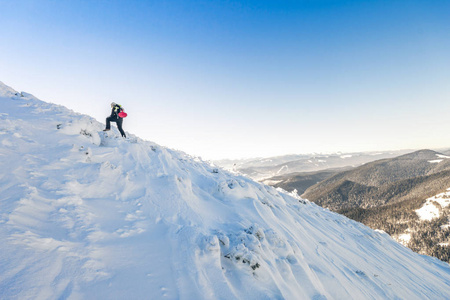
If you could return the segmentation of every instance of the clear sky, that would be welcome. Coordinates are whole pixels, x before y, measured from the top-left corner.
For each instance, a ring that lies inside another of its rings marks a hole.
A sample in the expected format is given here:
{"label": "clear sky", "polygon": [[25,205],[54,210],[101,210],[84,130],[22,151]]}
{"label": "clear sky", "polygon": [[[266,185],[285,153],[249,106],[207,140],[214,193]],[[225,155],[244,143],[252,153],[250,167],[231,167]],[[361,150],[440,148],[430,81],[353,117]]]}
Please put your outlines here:
{"label": "clear sky", "polygon": [[31,93],[43,100],[63,105],[76,111],[88,114],[103,122],[109,113],[111,100],[122,104],[129,115],[124,122],[124,129],[145,139],[207,159],[251,157],[313,152],[362,151],[450,147],[450,1],[383,1],[260,1],[204,1],[168,0],[164,1],[64,0],[0,0],[0,80],[14,89]]}

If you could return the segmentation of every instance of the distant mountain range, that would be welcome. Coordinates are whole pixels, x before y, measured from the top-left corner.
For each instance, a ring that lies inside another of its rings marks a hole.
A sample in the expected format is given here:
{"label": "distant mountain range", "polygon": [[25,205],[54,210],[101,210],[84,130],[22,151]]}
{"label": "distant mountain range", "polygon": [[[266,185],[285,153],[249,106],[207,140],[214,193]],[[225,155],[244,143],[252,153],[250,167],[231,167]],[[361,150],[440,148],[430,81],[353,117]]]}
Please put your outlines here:
{"label": "distant mountain range", "polygon": [[307,189],[302,196],[324,207],[334,210],[339,210],[355,208],[369,208],[409,200],[421,201],[443,191],[450,186],[450,157],[431,150],[421,150],[394,158],[375,161],[356,168],[339,173]]}
{"label": "distant mountain range", "polygon": [[[445,206],[430,197],[446,192],[450,185],[450,156],[445,153],[428,150],[421,150],[392,158],[379,160],[365,164],[356,168],[325,170],[309,173],[308,172],[289,174],[268,179],[264,182],[291,192],[295,190],[305,198],[331,210],[341,213],[374,229],[380,229],[385,231],[400,242],[420,253],[435,256],[445,261],[450,262],[450,249],[448,245],[450,240],[449,220],[450,214],[450,206]],[[424,220],[419,217],[418,211],[426,205],[437,211],[435,218]]]}
{"label": "distant mountain range", "polygon": [[242,160],[220,160],[214,161],[214,163],[229,170],[237,171],[255,180],[261,181],[275,176],[279,176],[299,172],[314,172],[329,169],[335,169],[347,167],[356,167],[374,161],[387,158],[391,158],[411,152],[413,150],[399,150],[397,151],[367,152],[346,153],[324,154],[313,154],[289,155],[265,158],[258,158]]}

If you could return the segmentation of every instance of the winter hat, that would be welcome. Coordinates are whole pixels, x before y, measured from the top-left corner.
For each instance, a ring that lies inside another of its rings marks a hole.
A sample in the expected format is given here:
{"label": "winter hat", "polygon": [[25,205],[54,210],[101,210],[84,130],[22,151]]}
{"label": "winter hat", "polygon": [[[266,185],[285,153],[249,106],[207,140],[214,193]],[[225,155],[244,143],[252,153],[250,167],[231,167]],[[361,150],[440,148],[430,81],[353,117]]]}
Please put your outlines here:
{"label": "winter hat", "polygon": [[111,104],[112,108],[114,106],[116,106],[116,104],[117,103],[113,102]]}

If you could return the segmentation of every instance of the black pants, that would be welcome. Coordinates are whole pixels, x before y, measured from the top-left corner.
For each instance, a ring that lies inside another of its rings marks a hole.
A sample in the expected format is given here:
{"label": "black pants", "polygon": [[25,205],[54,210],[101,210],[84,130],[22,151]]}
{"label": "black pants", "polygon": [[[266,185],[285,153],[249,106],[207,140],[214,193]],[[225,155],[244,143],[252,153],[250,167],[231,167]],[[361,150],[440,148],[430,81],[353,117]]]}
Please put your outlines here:
{"label": "black pants", "polygon": [[111,125],[110,126],[110,122],[116,122],[117,124],[118,129],[120,132],[122,136],[122,137],[126,137],[126,136],[124,132],[122,127],[123,119],[121,118],[116,119],[116,118],[109,116],[111,117],[106,118],[106,129],[110,129]]}

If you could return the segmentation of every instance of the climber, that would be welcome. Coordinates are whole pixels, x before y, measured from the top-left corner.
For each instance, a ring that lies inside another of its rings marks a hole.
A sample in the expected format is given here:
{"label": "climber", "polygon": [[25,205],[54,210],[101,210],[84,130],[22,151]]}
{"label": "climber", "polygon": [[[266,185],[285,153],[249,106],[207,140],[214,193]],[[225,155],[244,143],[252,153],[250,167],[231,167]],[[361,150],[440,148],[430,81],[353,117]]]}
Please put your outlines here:
{"label": "climber", "polygon": [[110,116],[106,118],[106,128],[102,131],[109,131],[110,129],[110,122],[116,122],[117,124],[118,129],[123,137],[126,138],[125,132],[124,132],[122,127],[123,119],[126,115],[122,107],[114,102],[112,102],[111,105],[112,111],[111,109],[111,114]]}

